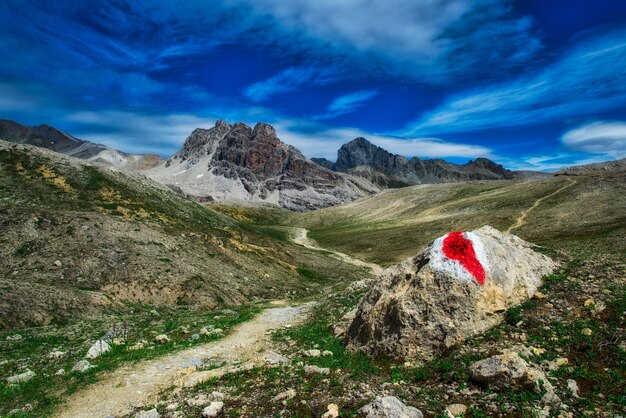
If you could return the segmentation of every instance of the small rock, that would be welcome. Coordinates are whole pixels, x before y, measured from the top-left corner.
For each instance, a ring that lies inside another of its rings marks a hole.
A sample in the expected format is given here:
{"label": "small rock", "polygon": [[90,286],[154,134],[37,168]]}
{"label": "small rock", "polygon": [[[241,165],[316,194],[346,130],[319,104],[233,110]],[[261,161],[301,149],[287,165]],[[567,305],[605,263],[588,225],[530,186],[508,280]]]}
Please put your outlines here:
{"label": "small rock", "polygon": [[55,375],[60,376],[66,375],[65,374],[65,370],[61,368],[62,369],[57,370],[57,373],[56,371]]}
{"label": "small rock", "polygon": [[233,310],[229,309],[224,309],[220,312],[225,315],[232,316],[237,315],[237,312]]}
{"label": "small rock", "polygon": [[171,403],[173,404],[169,404],[166,406],[166,410],[171,411],[173,411],[177,409],[178,407],[178,403]]}
{"label": "small rock", "polygon": [[55,262],[54,260],[54,264],[56,267],[60,267],[62,266],[62,262],[60,260],[56,260]]}
{"label": "small rock", "polygon": [[32,379],[36,374],[30,370],[27,370],[26,372],[16,375],[9,377],[6,379],[9,384],[17,384],[21,383],[26,382]]}
{"label": "small rock", "polygon": [[322,418],[335,418],[339,417],[339,408],[337,404],[330,404],[327,406],[327,410],[322,416]]}
{"label": "small rock", "polygon": [[315,358],[313,357],[318,357],[321,355],[321,351],[317,349],[310,349],[312,350],[307,350],[303,352],[303,355],[306,357],[310,357]]}
{"label": "small rock", "polygon": [[270,353],[265,354],[264,359],[266,363],[271,365],[288,366],[291,364],[291,359],[287,357],[277,353],[273,352],[268,352]]}
{"label": "small rock", "polygon": [[200,335],[196,333],[195,333],[191,335],[190,339],[192,340],[196,340],[200,339]]}
{"label": "small rock", "polygon": [[586,336],[588,336],[592,335],[593,331],[589,328],[585,328],[581,330],[581,333]]}
{"label": "small rock", "polygon": [[222,393],[218,391],[215,391],[211,392],[210,396],[209,396],[212,401],[222,401],[225,399],[225,395]]}
{"label": "small rock", "polygon": [[372,402],[359,409],[359,412],[366,418],[423,418],[422,412],[418,409],[414,407],[404,405],[398,398],[391,396],[387,396],[385,397],[378,397]]}
{"label": "small rock", "polygon": [[324,350],[321,355],[325,357],[332,356],[334,355],[332,351],[328,350]]}
{"label": "small rock", "polygon": [[329,375],[330,373],[330,369],[328,368],[321,368],[317,366],[312,365],[308,365],[304,367],[304,369],[305,373],[310,374],[314,374]]}
{"label": "small rock", "polygon": [[533,295],[533,299],[540,300],[546,299],[548,297],[545,294],[539,291],[538,291]]}
{"label": "small rock", "polygon": [[277,402],[280,401],[287,400],[291,399],[295,397],[297,393],[294,389],[290,389],[288,390],[280,393],[273,398],[273,401]]}
{"label": "small rock", "polygon": [[23,339],[22,335],[18,334],[16,334],[12,336],[7,336],[6,339],[8,341],[21,341]]}
{"label": "small rock", "polygon": [[76,363],[72,369],[72,371],[79,372],[84,372],[88,370],[93,367],[87,360],[80,360],[80,361]]}
{"label": "small rock", "polygon": [[572,379],[568,379],[567,382],[567,387],[570,392],[574,398],[579,398],[579,388],[576,381]]}
{"label": "small rock", "polygon": [[159,312],[154,309],[153,308],[150,312],[150,313],[152,316],[156,316],[156,317],[160,316]]}
{"label": "small rock", "polygon": [[199,333],[202,335],[206,335],[205,336],[210,334],[207,328],[206,327],[204,327],[202,328],[201,329]]}
{"label": "small rock", "polygon": [[206,405],[209,401],[206,396],[205,394],[200,394],[197,398],[191,399],[186,400],[187,405],[193,407],[198,406],[202,406]]}
{"label": "small rock", "polygon": [[155,337],[155,342],[162,344],[166,343],[170,341],[170,339],[167,335],[163,334],[160,334]]}
{"label": "small rock", "polygon": [[467,411],[467,406],[463,404],[452,404],[447,406],[445,412],[448,416],[453,418],[461,415],[465,415]]}
{"label": "small rock", "polygon": [[101,339],[97,341],[91,346],[91,347],[85,357],[91,359],[93,359],[99,357],[100,355],[110,351],[110,347],[108,343]]}
{"label": "small rock", "polygon": [[590,308],[594,305],[594,301],[593,298],[588,298],[590,299],[585,300],[584,304],[583,304],[585,308]]}
{"label": "small rock", "polygon": [[222,402],[211,402],[211,404],[205,408],[202,412],[202,417],[207,418],[214,418],[218,416],[222,411],[224,407],[224,403]]}
{"label": "small rock", "polygon": [[156,409],[150,409],[152,410],[145,411],[141,411],[135,415],[135,418],[160,418],[160,415]]}
{"label": "small rock", "polygon": [[50,353],[49,353],[47,357],[50,359],[60,359],[67,353],[59,351],[54,351]]}

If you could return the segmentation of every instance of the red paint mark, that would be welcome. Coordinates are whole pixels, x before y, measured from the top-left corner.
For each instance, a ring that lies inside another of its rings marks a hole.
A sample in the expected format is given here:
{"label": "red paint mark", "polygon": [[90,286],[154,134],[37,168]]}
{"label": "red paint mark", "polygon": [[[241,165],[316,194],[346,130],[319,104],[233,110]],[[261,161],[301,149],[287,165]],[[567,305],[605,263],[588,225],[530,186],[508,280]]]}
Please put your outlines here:
{"label": "red paint mark", "polygon": [[481,286],[484,285],[485,279],[485,272],[483,267],[477,258],[474,250],[473,243],[468,239],[464,237],[462,231],[456,231],[448,234],[448,235],[443,241],[442,249],[444,254],[449,258],[453,260],[458,260],[465,268],[476,280]]}

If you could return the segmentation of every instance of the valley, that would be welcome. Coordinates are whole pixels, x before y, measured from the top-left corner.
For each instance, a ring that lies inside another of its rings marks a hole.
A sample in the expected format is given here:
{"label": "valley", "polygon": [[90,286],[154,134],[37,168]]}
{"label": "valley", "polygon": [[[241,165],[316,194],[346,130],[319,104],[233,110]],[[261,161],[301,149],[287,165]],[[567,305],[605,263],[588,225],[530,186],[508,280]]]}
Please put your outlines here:
{"label": "valley", "polygon": [[[300,213],[268,205],[234,205],[194,202],[138,174],[97,166],[34,147],[0,143],[2,236],[1,317],[0,414],[10,416],[152,416],[175,413],[179,416],[201,416],[205,408],[222,406],[224,414],[239,416],[270,416],[280,410],[288,416],[320,416],[337,405],[342,414],[352,415],[376,396],[396,396],[430,416],[440,416],[448,405],[464,404],[468,416],[558,414],[584,410],[589,415],[610,414],[623,408],[625,267],[625,173],[621,168],[553,176],[545,179],[476,181],[421,185],[387,190],[346,204]],[[536,297],[503,313],[504,322],[433,360],[397,362],[346,350],[338,327],[386,267],[399,263],[448,230],[473,230],[483,225],[512,231],[561,263],[559,270],[545,279]],[[533,391],[493,390],[476,383],[468,373],[470,363],[510,347],[530,352],[524,355],[529,363],[545,369],[561,403],[547,403]],[[75,368],[93,343],[110,334],[110,351],[90,360],[84,372]],[[7,378],[31,371],[34,375],[18,385],[5,383]],[[568,381],[576,380],[578,397],[568,396]]]}

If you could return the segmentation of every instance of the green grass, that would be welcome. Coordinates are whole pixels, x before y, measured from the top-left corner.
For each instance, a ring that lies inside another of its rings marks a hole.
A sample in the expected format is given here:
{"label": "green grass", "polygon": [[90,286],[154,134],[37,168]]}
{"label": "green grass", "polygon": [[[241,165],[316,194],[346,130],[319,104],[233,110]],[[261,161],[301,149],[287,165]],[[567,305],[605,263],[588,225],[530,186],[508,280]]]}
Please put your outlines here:
{"label": "green grass", "polygon": [[[149,306],[133,305],[133,313],[111,317],[107,320],[82,320],[40,328],[33,328],[19,332],[24,338],[18,342],[8,342],[5,337],[16,333],[0,332],[0,358],[9,361],[0,367],[0,417],[12,410],[30,404],[33,408],[22,416],[48,416],[63,399],[85,385],[97,382],[102,373],[113,370],[126,363],[147,360],[190,347],[216,340],[229,333],[237,324],[248,321],[261,311],[261,306],[254,305],[231,308],[236,311],[236,315],[222,315],[219,310],[210,312],[195,308],[156,308]],[[114,321],[120,337],[126,324],[128,335],[123,345],[111,345],[111,351],[90,362],[96,367],[83,373],[71,372],[73,365],[85,355],[89,346],[113,326]],[[35,372],[36,377],[25,383],[13,386],[6,384],[6,377],[22,372],[26,366]],[[153,341],[155,334],[166,333],[172,341],[164,344],[151,344],[149,348],[129,351],[128,347],[139,341]],[[198,332],[201,327],[208,325],[225,330],[222,335],[203,336],[197,340],[190,339],[191,333]],[[47,354],[54,350],[66,351],[66,356],[59,360],[48,359]],[[67,373],[63,376],[55,376],[56,371],[62,367]],[[159,316],[154,315],[154,310],[160,312]]]}

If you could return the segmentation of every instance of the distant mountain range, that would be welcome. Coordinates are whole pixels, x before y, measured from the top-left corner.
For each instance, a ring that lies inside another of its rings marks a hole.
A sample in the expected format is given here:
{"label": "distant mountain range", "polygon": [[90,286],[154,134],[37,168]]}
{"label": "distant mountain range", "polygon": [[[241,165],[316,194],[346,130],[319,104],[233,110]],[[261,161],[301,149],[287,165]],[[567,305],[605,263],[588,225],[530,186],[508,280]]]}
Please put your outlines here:
{"label": "distant mountain range", "polygon": [[496,163],[486,158],[480,158],[461,165],[452,163],[439,159],[422,159],[415,157],[410,159],[404,156],[392,154],[384,149],[373,144],[363,137],[359,137],[341,147],[338,152],[337,161],[334,163],[323,158],[312,158],[314,162],[334,171],[348,173],[366,178],[376,185],[385,188],[395,188],[427,183],[438,183],[475,180],[508,180],[536,176],[543,177],[551,175],[544,173],[522,172],[511,171]]}
{"label": "distant mountain range", "polygon": [[269,203],[293,210],[309,210],[344,203],[373,194],[383,188],[396,188],[419,184],[482,180],[507,180],[551,176],[547,173],[511,171],[486,158],[478,158],[465,164],[455,164],[439,159],[409,158],[391,153],[361,137],[341,146],[335,163],[322,158],[308,159],[297,149],[282,142],[273,127],[260,122],[252,128],[243,123],[229,124],[220,120],[211,129],[195,129],[179,151],[167,160],[155,155],[130,154],[102,145],[79,139],[48,125],[29,127],[7,120],[0,120],[0,139],[17,143],[38,146],[92,162],[140,171],[148,177],[196,200],[212,202],[250,203]]}
{"label": "distant mountain range", "polygon": [[70,156],[99,163],[112,165],[121,168],[140,170],[150,168],[162,162],[163,158],[157,155],[149,154],[129,154],[103,145],[82,140],[46,124],[32,127],[19,124],[13,121],[0,119],[0,139],[15,143],[31,145],[48,149]]}
{"label": "distant mountain range", "polygon": [[308,210],[348,202],[377,192],[378,188],[365,179],[331,171],[309,160],[297,149],[280,141],[273,127],[260,122],[252,128],[242,123],[229,124],[219,120],[212,129],[196,129],[186,140],[181,150],[169,159],[144,173],[149,177],[174,189],[201,200],[213,201],[273,203],[292,210]]}

